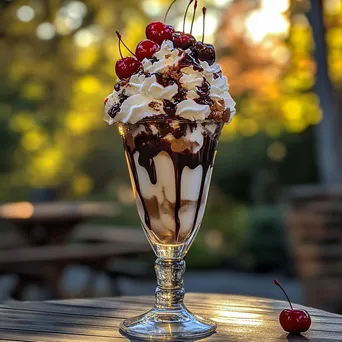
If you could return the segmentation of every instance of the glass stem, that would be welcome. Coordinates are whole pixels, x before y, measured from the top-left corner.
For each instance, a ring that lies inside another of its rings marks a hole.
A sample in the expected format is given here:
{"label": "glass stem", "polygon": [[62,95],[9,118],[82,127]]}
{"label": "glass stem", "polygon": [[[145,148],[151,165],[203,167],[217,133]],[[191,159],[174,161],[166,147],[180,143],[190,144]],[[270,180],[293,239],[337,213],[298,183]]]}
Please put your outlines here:
{"label": "glass stem", "polygon": [[183,277],[185,270],[185,261],[181,259],[166,259],[158,258],[155,263],[155,270],[157,278],[157,286],[155,294],[155,308],[160,309],[176,310],[183,307],[183,302],[185,291],[183,287]]}

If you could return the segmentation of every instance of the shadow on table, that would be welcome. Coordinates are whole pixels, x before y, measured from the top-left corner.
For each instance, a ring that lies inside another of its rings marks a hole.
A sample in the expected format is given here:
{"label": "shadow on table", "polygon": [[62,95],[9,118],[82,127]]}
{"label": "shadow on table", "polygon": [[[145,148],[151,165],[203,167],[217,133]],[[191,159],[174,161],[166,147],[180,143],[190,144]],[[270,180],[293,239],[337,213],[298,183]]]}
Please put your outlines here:
{"label": "shadow on table", "polygon": [[[305,340],[310,341],[310,339],[302,335],[297,335],[289,334],[287,335],[285,334],[281,336],[281,340],[294,342],[303,341]],[[141,342],[145,340],[139,339],[133,339],[129,338],[123,334],[121,334],[125,337],[131,342]],[[208,336],[200,339],[192,340],[188,340],[186,341],[193,342],[207,339],[208,337]],[[235,341],[234,336],[230,341],[229,337],[224,337],[226,338],[225,341],[227,342],[231,341]]]}
{"label": "shadow on table", "polygon": [[288,342],[289,341],[293,341],[291,342],[297,341],[295,342],[299,341],[303,341],[306,340],[310,341],[310,339],[302,335],[289,334],[285,336]]}

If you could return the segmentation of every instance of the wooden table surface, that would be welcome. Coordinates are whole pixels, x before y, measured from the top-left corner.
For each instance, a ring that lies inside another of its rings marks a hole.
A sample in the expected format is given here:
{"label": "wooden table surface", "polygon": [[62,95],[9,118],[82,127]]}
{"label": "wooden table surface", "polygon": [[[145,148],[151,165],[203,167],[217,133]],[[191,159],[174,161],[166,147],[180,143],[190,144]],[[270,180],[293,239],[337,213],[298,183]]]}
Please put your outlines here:
{"label": "wooden table surface", "polygon": [[[140,297],[124,297],[93,299],[82,299],[42,302],[10,302],[0,305],[0,341],[68,342],[102,342],[123,341],[128,340],[119,334],[118,328],[119,324],[123,319],[142,313],[152,307],[154,298],[142,296]],[[300,336],[287,335],[279,326],[278,319],[279,312],[284,308],[288,308],[288,304],[282,301],[251,297],[241,296],[210,294],[186,294],[186,301],[187,305],[193,313],[208,317],[217,322],[218,328],[216,334],[201,340],[206,341],[244,342],[249,341],[267,342],[272,341],[313,341],[317,342],[332,341],[342,341],[342,316],[311,308],[307,308],[312,318],[312,325],[309,331]]]}

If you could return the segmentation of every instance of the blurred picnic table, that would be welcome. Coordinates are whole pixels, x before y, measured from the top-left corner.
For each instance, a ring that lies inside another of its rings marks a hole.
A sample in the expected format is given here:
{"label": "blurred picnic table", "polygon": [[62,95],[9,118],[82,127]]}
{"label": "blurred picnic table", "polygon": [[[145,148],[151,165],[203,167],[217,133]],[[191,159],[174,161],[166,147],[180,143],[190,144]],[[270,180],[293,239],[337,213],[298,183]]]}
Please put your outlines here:
{"label": "blurred picnic table", "polygon": [[[94,276],[99,272],[104,272],[112,278],[112,294],[120,294],[116,278],[120,276],[137,276],[137,272],[130,272],[125,266],[125,260],[118,261],[113,267],[113,259],[135,257],[140,254],[152,252],[141,229],[131,229],[124,227],[118,227],[86,224],[86,220],[97,217],[113,217],[119,213],[119,208],[115,203],[89,202],[56,202],[40,203],[21,202],[0,205],[0,219],[14,224],[14,229],[4,234],[3,238],[0,237],[0,274],[15,274],[19,279],[11,295],[14,299],[23,299],[25,289],[32,284],[37,284],[46,291],[48,298],[64,298],[60,283],[62,273],[66,266],[74,264],[83,265],[90,268]],[[90,287],[96,278],[92,277],[89,281],[87,293],[91,292]]]}
{"label": "blurred picnic table", "polygon": [[92,218],[107,217],[112,217],[117,215],[120,211],[119,207],[114,203],[102,202],[52,202],[40,203],[19,202],[0,205],[0,220],[9,222],[15,225],[19,230],[22,235],[30,245],[44,245],[52,243],[64,243],[72,232],[76,225]]}
{"label": "blurred picnic table", "polygon": [[[0,305],[0,340],[8,341],[53,342],[80,342],[99,342],[124,341],[128,340],[119,333],[118,328],[122,320],[145,312],[151,308],[155,298],[142,296],[93,299],[80,299],[44,302],[10,302]],[[317,309],[296,305],[296,307],[304,308],[310,313],[312,320],[312,325],[309,330],[301,335],[289,335],[281,329],[278,319],[279,313],[289,306],[287,302],[256,297],[195,293],[197,294],[186,294],[185,302],[191,311],[195,314],[207,317],[218,323],[217,332],[202,341],[233,342],[256,342],[291,341],[334,342],[342,340],[342,316]]]}

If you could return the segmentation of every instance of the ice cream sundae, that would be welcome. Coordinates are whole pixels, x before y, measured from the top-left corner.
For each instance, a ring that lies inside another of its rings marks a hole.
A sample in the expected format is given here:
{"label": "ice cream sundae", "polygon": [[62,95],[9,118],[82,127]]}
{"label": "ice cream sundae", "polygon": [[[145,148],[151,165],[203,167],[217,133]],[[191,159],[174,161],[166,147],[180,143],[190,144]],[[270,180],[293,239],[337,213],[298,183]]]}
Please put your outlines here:
{"label": "ice cream sundae", "polygon": [[[172,26],[161,22],[153,22],[146,27],[146,38],[138,44],[134,54],[126,45],[118,31],[120,57],[115,68],[119,79],[112,92],[105,100],[105,119],[109,125],[116,124],[122,137],[125,154],[139,215],[146,235],[158,258],[155,265],[158,282],[155,307],[144,315],[124,320],[119,329],[128,336],[155,338],[161,340],[192,338],[205,336],[215,331],[217,325],[209,320],[192,315],[183,304],[184,291],[182,278],[185,268],[183,258],[188,250],[200,226],[205,208],[218,141],[223,126],[231,121],[235,113],[235,104],[228,91],[228,83],[215,59],[215,50],[213,46],[204,42],[204,29],[201,42],[192,35],[193,19],[189,33],[185,33],[185,24],[182,32],[175,31]],[[187,7],[185,17],[191,4],[194,3],[193,20],[196,13],[197,1],[190,0]],[[123,57],[121,49],[123,44],[132,55],[129,57]],[[206,8],[202,8],[204,28]]]}
{"label": "ice cream sundae", "polygon": [[[228,91],[228,83],[215,59],[215,51],[212,45],[196,40],[192,35],[181,32],[175,32],[172,26],[159,22],[147,25],[146,32],[147,38],[138,44],[134,56],[120,59],[115,66],[119,80],[114,87],[114,91],[105,99],[105,119],[109,124],[118,123],[123,138],[126,157],[140,217],[146,232],[158,243],[176,244],[183,243],[200,225],[206,202],[218,138],[223,124],[230,123],[235,113],[235,104]],[[117,32],[120,50],[122,40],[121,35]]]}

